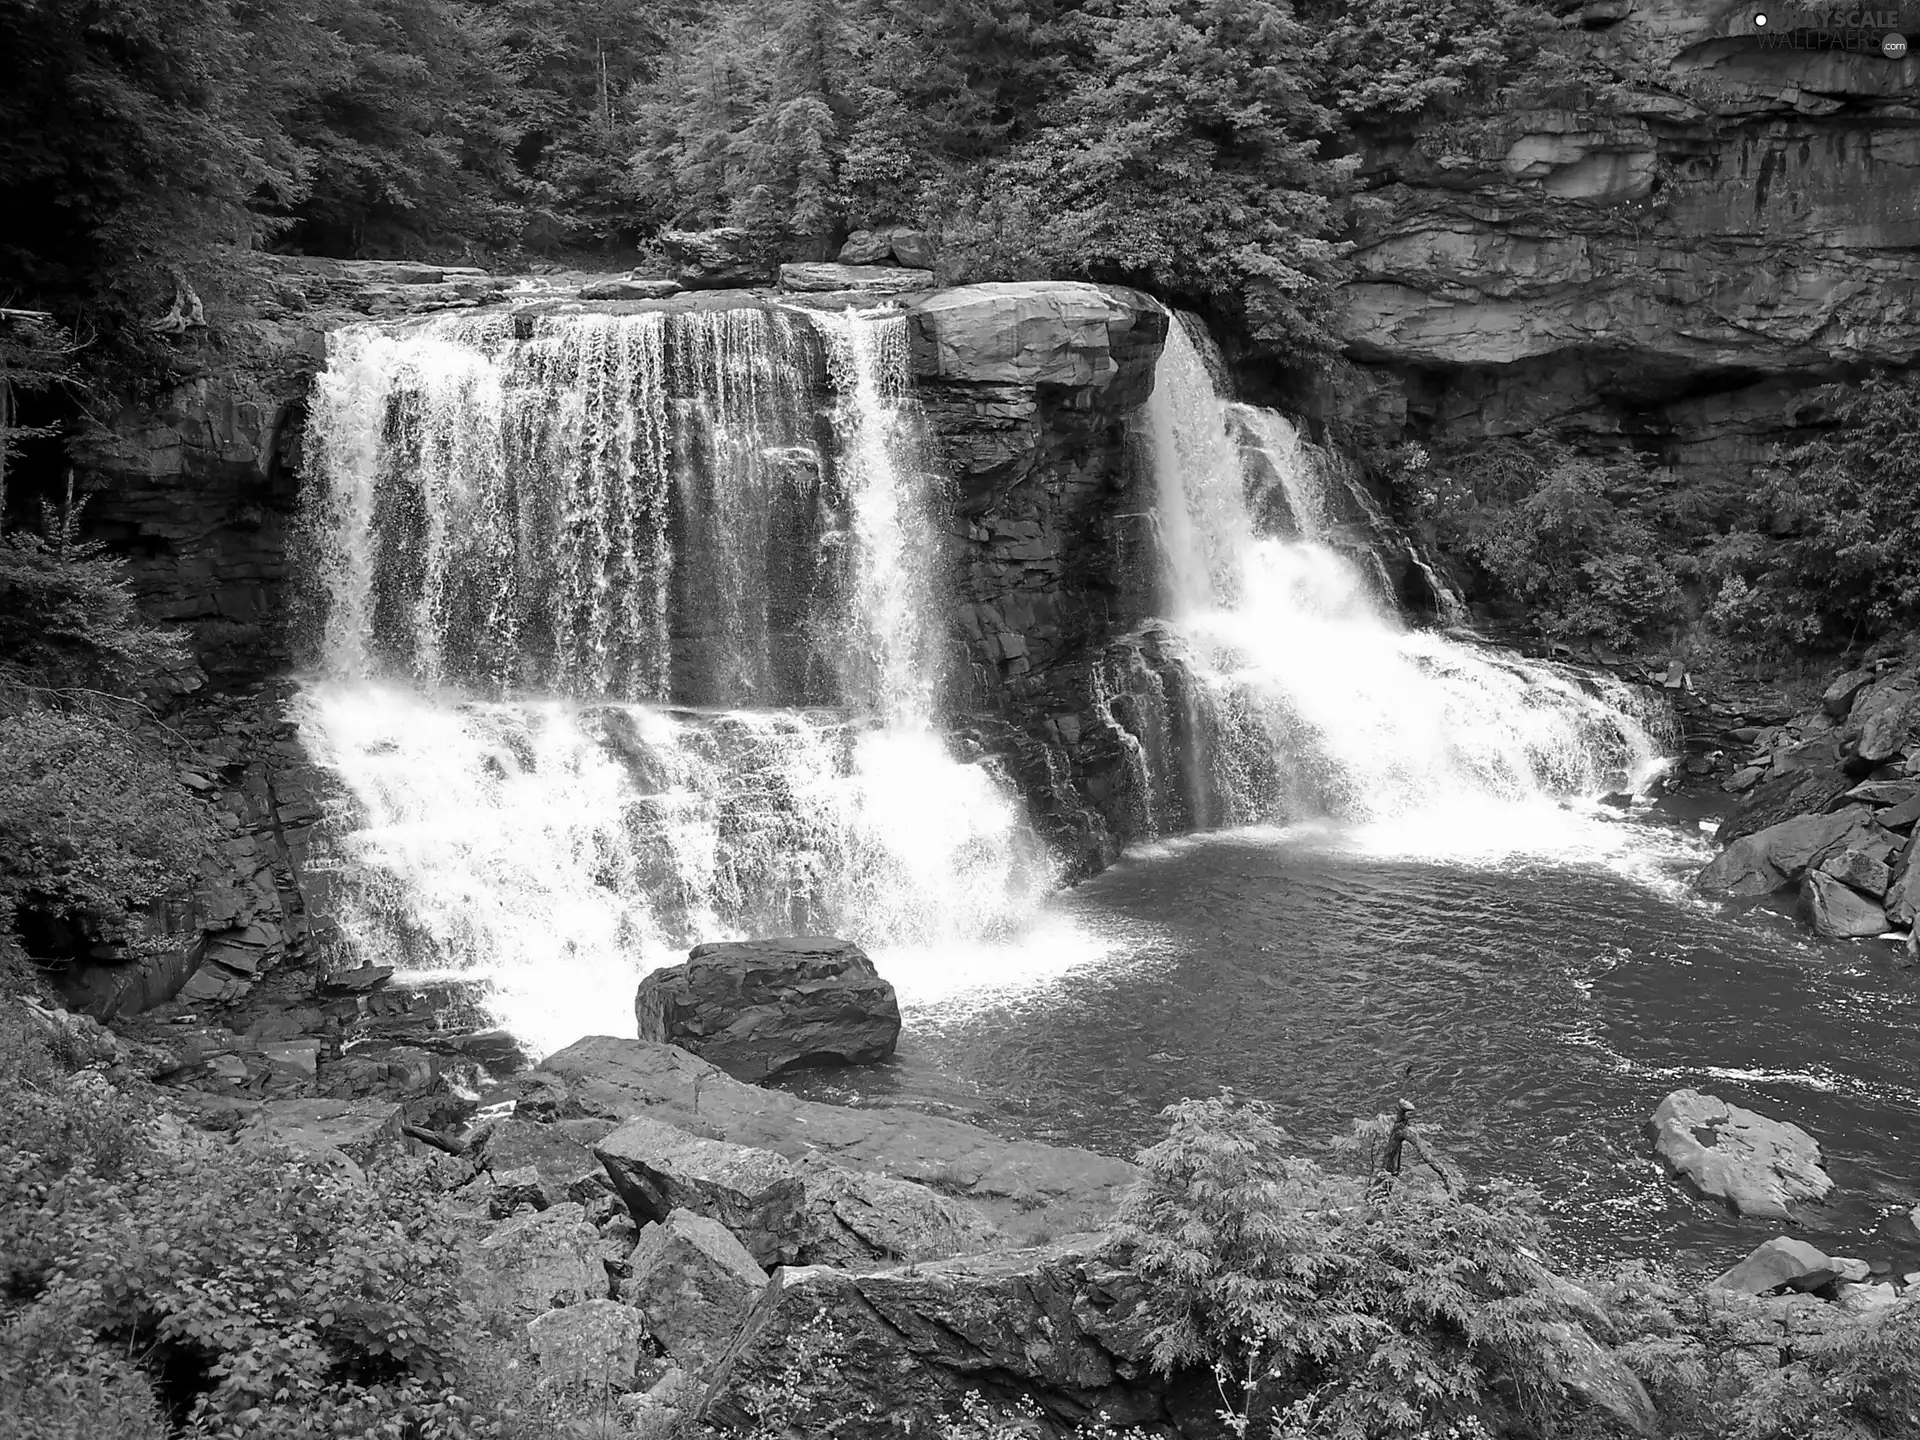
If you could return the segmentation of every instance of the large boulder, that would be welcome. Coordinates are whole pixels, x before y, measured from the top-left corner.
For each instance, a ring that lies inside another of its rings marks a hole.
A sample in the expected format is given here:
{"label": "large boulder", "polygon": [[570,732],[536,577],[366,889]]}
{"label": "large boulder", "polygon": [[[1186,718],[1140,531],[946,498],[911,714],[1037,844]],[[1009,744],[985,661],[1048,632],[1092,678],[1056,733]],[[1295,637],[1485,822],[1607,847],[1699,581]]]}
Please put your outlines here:
{"label": "large boulder", "polygon": [[1648,1125],[1657,1152],[1669,1173],[1703,1197],[1721,1201],[1741,1215],[1792,1221],[1795,1206],[1823,1200],[1834,1182],[1821,1166],[1820,1146],[1807,1131],[1687,1088],[1670,1093],[1657,1107]]}
{"label": "large boulder", "polygon": [[900,294],[935,288],[935,280],[932,271],[892,266],[799,262],[779,266],[778,285],[784,290],[807,293],[851,292],[873,294]]}
{"label": "large boulder", "polygon": [[1901,669],[1875,681],[1856,696],[1838,738],[1849,753],[1849,763],[1863,772],[1902,753],[1907,748],[1915,720],[1920,718],[1920,681],[1912,670]]}
{"label": "large boulder", "polygon": [[1820,861],[1818,868],[1819,872],[1865,895],[1877,898],[1885,895],[1891,876],[1886,860],[1872,850],[1849,848]]}
{"label": "large boulder", "polygon": [[731,1231],[762,1266],[787,1263],[798,1257],[803,1231],[804,1185],[794,1163],[770,1150],[702,1138],[652,1119],[635,1118],[618,1127],[593,1148],[637,1223],[663,1222],[679,1208],[713,1218]]}
{"label": "large boulder", "polygon": [[1712,1281],[1709,1288],[1749,1295],[1759,1295],[1787,1289],[1805,1292],[1819,1289],[1835,1280],[1837,1272],[1833,1261],[1822,1252],[1804,1241],[1782,1236],[1763,1243],[1737,1264]]}
{"label": "large boulder", "polygon": [[686,964],[654,971],[641,980],[634,1003],[640,1039],[676,1045],[698,1054],[740,1080],[756,1082],[797,1066],[872,1063],[892,1054],[902,1025],[893,987],[880,977],[866,954],[854,943],[825,936],[703,944],[693,949]]}
{"label": "large boulder", "polygon": [[571,1105],[587,1113],[621,1121],[640,1115],[740,1145],[761,1146],[795,1159],[814,1153],[849,1169],[881,1173],[931,1186],[949,1196],[969,1202],[1013,1244],[1044,1233],[1059,1234],[1092,1229],[1110,1220],[1120,1192],[1138,1176],[1130,1163],[1077,1148],[1003,1139],[975,1126],[898,1107],[848,1108],[814,1102],[739,1082],[678,1046],[591,1036],[554,1054],[520,1083],[536,1091],[558,1078]]}
{"label": "large boulder", "polygon": [[1803,897],[1810,922],[1817,933],[1827,938],[1844,939],[1877,936],[1888,931],[1888,918],[1882,906],[1823,869],[1809,870],[1803,882]]}
{"label": "large boulder", "polygon": [[867,266],[884,265],[890,261],[901,266],[929,271],[934,268],[938,245],[930,232],[904,227],[894,227],[875,231],[856,231],[849,235],[837,257],[841,265]]}
{"label": "large boulder", "polygon": [[1701,871],[1694,884],[1704,892],[1735,898],[1757,898],[1795,883],[1816,858],[1829,851],[1841,851],[1867,842],[1874,832],[1870,806],[1855,805],[1827,814],[1803,814],[1737,839]]}
{"label": "large boulder", "polygon": [[688,1372],[703,1372],[721,1358],[768,1284],[768,1275],[733,1235],[714,1218],[676,1209],[662,1222],[649,1223],[642,1231],[629,1259],[630,1277],[620,1284],[621,1298],[639,1312],[649,1333]]}
{"label": "large boulder", "polygon": [[698,231],[662,231],[657,239],[672,268],[674,280],[687,289],[747,288],[766,285],[773,271],[752,234],[735,226]]}
{"label": "large boulder", "polygon": [[539,1210],[570,1200],[584,1204],[608,1190],[603,1168],[589,1148],[558,1128],[509,1117],[494,1123],[480,1139],[475,1150],[482,1169],[488,1172],[497,1188],[511,1185]]}
{"label": "large boulder", "polygon": [[928,380],[1009,385],[1048,385],[1103,389],[1121,372],[1115,353],[1121,342],[1151,312],[1157,334],[1164,334],[1164,315],[1152,301],[1134,292],[1082,283],[1049,281],[978,284],[944,289],[915,303],[909,310],[914,373]]}
{"label": "large boulder", "polygon": [[[710,1424],[743,1430],[765,1425],[806,1434],[834,1434],[844,1440],[879,1440],[905,1433],[935,1433],[986,1386],[1013,1418],[1020,1397],[1069,1422],[1101,1419],[1115,1428],[1151,1424],[1163,1417],[1162,1386],[1151,1373],[1142,1309],[1146,1286],[1101,1258],[1101,1236],[1082,1236],[1045,1247],[856,1276],[823,1267],[792,1267],[778,1273],[707,1390],[700,1417]],[[774,1396],[783,1413],[768,1413]]]}

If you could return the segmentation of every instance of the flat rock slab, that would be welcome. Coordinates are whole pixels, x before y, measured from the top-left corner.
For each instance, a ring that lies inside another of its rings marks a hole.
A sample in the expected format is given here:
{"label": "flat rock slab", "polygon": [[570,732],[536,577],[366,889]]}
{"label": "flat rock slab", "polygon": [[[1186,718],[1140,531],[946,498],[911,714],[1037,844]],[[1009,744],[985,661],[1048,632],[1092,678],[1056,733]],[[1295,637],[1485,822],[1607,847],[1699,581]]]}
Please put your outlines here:
{"label": "flat rock slab", "polygon": [[1762,1244],[1736,1265],[1712,1281],[1709,1288],[1750,1295],[1760,1295],[1788,1289],[1804,1292],[1818,1289],[1834,1280],[1838,1272],[1834,1261],[1812,1245],[1790,1237],[1778,1237]]}
{"label": "flat rock slab", "polygon": [[716,1067],[673,1045],[591,1036],[547,1058],[527,1082],[538,1086],[541,1075],[558,1075],[584,1113],[620,1120],[643,1115],[701,1135],[768,1149],[796,1159],[813,1152],[846,1168],[896,1176],[969,1201],[1014,1245],[1041,1232],[1072,1233],[1099,1227],[1111,1218],[1120,1192],[1138,1177],[1133,1164],[1078,1148],[1008,1140],[966,1123],[895,1107],[853,1109],[814,1102],[733,1080]]}
{"label": "flat rock slab", "polygon": [[763,1267],[787,1263],[798,1257],[802,1242],[805,1188],[794,1163],[771,1150],[703,1138],[652,1118],[638,1117],[625,1122],[593,1147],[636,1223],[665,1222],[676,1209],[712,1218],[729,1230]]}
{"label": "flat rock slab", "polygon": [[658,279],[614,278],[586,283],[578,291],[579,299],[586,301],[614,301],[663,299],[680,293],[685,287],[675,280]]}
{"label": "flat rock slab", "polygon": [[1792,1123],[1776,1121],[1708,1095],[1684,1088],[1665,1097],[1647,1124],[1657,1152],[1669,1173],[1702,1196],[1723,1202],[1740,1215],[1791,1221],[1796,1205],[1823,1200],[1834,1184],[1821,1165],[1820,1146],[1810,1134]]}
{"label": "flat rock slab", "polygon": [[929,270],[866,264],[821,263],[786,263],[779,267],[778,284],[784,290],[807,292],[855,292],[877,294],[898,294],[935,289],[935,275]]}
{"label": "flat rock slab", "polygon": [[635,1008],[639,1039],[682,1046],[743,1081],[758,1082],[793,1067],[878,1062],[893,1053],[902,1025],[894,988],[879,976],[867,954],[852,942],[829,937],[793,937],[697,945],[685,964],[654,971],[642,979],[636,993]]}
{"label": "flat rock slab", "polygon": [[377,1101],[315,1098],[266,1101],[242,1132],[243,1137],[270,1141],[298,1151],[313,1153],[339,1152],[363,1166],[385,1148],[404,1145],[401,1106]]}

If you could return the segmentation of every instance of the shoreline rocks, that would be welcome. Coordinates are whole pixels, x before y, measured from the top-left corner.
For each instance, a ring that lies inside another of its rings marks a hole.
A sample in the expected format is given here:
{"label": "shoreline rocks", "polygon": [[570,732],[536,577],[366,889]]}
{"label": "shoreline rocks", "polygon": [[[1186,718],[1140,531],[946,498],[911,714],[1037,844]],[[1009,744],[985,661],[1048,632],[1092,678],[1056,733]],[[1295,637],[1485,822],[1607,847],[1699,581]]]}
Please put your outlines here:
{"label": "shoreline rocks", "polygon": [[1647,1124],[1657,1154],[1669,1173],[1701,1197],[1722,1202],[1739,1215],[1792,1221],[1796,1206],[1822,1201],[1834,1185],[1822,1166],[1819,1143],[1805,1130],[1687,1088],[1670,1093],[1658,1106]]}

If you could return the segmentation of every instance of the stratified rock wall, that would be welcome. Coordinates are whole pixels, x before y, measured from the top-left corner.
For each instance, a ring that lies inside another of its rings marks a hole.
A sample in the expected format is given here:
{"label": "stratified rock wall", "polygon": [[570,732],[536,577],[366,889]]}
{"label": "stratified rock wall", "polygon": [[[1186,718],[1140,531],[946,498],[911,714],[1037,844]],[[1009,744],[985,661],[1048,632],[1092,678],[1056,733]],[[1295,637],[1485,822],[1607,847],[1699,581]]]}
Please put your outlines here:
{"label": "stratified rock wall", "polygon": [[1361,236],[1338,325],[1352,368],[1335,384],[1335,409],[1393,435],[1461,438],[1513,434],[1546,425],[1599,444],[1656,452],[1681,479],[1744,478],[1769,450],[1818,418],[1808,392],[1849,366],[1908,365],[1920,349],[1920,195],[1912,183],[1920,163],[1920,63],[1857,50],[1769,47],[1751,20],[1756,7],[1644,0],[1591,5],[1558,41],[1591,77],[1488,116],[1370,139],[1364,179],[1386,215]]}
{"label": "stratified rock wall", "polygon": [[1145,294],[1113,287],[1051,283],[968,286],[937,293],[909,308],[917,391],[927,415],[937,459],[950,479],[953,523],[961,541],[962,572],[954,578],[963,679],[958,698],[984,745],[1004,757],[1029,799],[1035,820],[1078,872],[1109,862],[1128,837],[1122,741],[1099,695],[1102,654],[1115,635],[1134,627],[1149,613],[1152,538],[1149,468],[1129,453],[1129,420],[1147,399],[1170,317]]}

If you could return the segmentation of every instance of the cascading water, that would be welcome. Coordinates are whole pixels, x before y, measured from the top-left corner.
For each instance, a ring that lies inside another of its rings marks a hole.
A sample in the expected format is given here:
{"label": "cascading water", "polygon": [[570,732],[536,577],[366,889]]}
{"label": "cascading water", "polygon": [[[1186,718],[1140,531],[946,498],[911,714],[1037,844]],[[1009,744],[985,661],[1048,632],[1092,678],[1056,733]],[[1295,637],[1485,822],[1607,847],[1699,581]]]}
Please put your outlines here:
{"label": "cascading water", "polygon": [[1402,626],[1393,610],[1391,587],[1371,545],[1336,545],[1338,500],[1371,531],[1380,517],[1352,480],[1316,459],[1283,416],[1220,398],[1203,354],[1181,324],[1173,325],[1144,421],[1154,463],[1166,623],[1109,651],[1108,710],[1130,735],[1143,816],[1181,828],[1325,818],[1361,824],[1463,815],[1470,810],[1629,788],[1658,764],[1655,711],[1628,686]]}
{"label": "cascading water", "polygon": [[1014,924],[1051,885],[1052,870],[1008,790],[983,767],[955,762],[937,732],[940,657],[931,618],[932,480],[915,456],[902,319],[751,310],[442,318],[405,328],[357,327],[335,334],[312,419],[316,572],[325,600],[322,672],[301,699],[302,736],[358,803],[358,822],[341,840],[344,884],[334,906],[351,945],[365,957],[398,958],[416,978],[450,975],[483,983],[499,1019],[541,1049],[602,1029],[627,1003],[633,977],[707,938],[830,929],[884,949],[978,938]]}

